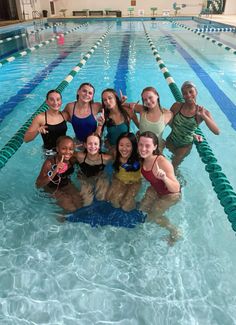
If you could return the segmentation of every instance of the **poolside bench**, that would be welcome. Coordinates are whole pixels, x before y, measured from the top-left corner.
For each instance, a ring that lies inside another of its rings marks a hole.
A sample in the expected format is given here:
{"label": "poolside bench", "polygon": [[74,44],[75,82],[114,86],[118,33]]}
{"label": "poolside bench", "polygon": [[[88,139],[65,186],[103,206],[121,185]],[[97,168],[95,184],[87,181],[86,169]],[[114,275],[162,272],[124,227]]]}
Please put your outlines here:
{"label": "poolside bench", "polygon": [[122,17],[122,12],[119,10],[105,10],[107,16],[111,16]]}
{"label": "poolside bench", "polygon": [[89,16],[103,16],[103,10],[89,10]]}
{"label": "poolside bench", "polygon": [[86,10],[82,10],[78,11],[72,11],[73,16],[88,16],[88,11]]}

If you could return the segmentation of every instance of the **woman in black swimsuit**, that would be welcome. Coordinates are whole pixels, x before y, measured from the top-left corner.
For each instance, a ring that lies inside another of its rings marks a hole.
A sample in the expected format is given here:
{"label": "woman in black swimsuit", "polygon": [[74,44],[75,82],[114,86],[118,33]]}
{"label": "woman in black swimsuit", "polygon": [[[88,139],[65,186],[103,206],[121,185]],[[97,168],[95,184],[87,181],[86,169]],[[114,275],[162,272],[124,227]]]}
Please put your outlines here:
{"label": "woman in black swimsuit", "polygon": [[104,200],[107,189],[109,184],[107,179],[104,174],[103,171],[107,163],[111,161],[113,157],[111,155],[100,152],[101,144],[101,139],[99,135],[95,133],[93,133],[87,137],[85,144],[85,152],[75,152],[74,156],[79,164],[79,168],[78,177],[81,183],[81,192],[83,196],[84,205],[89,205],[92,203],[94,196],[94,192],[93,188],[95,188],[95,195],[98,200]]}
{"label": "woman in black swimsuit", "polygon": [[47,158],[44,163],[42,167],[39,175],[36,181],[36,185],[38,188],[42,188],[47,192],[51,193],[56,200],[58,205],[68,212],[73,212],[79,208],[83,206],[83,202],[82,197],[80,192],[70,180],[70,176],[74,171],[72,158],[74,151],[74,143],[72,138],[68,136],[63,136],[58,138],[56,146],[57,153],[55,156]]}
{"label": "woman in black swimsuit", "polygon": [[26,132],[24,138],[24,142],[30,142],[40,133],[42,137],[44,145],[43,144],[44,149],[55,152],[56,144],[57,139],[61,136],[66,135],[67,127],[66,123],[67,119],[66,114],[60,111],[62,103],[62,98],[60,93],[56,90],[50,90],[47,94],[46,99],[46,103],[49,108],[48,110],[39,114],[33,119],[32,123]]}

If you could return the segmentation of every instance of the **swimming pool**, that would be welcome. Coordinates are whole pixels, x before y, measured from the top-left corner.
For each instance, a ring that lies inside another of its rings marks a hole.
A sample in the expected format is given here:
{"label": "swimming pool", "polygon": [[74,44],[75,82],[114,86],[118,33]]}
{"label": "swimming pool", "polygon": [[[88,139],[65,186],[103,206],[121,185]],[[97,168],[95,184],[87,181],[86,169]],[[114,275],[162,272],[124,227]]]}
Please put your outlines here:
{"label": "swimming pool", "polygon": [[[58,211],[54,202],[35,190],[34,183],[42,163],[41,142],[39,136],[34,142],[22,145],[0,171],[0,188],[0,323],[5,324],[149,324],[182,324],[227,325],[236,324],[236,288],[234,272],[236,266],[235,247],[235,234],[213,189],[208,175],[195,147],[179,169],[184,183],[182,200],[167,213],[170,220],[182,230],[182,239],[170,248],[165,241],[166,231],[153,223],[141,223],[134,228],[114,227],[92,227],[84,222],[59,224],[55,217]],[[137,101],[143,88],[150,85],[158,88],[162,106],[168,108],[175,100],[155,60],[144,32],[143,24],[178,87],[186,80],[193,80],[198,89],[198,101],[211,111],[222,132],[218,138],[210,133],[205,126],[201,128],[220,165],[235,189],[236,185],[234,162],[236,149],[234,112],[232,107],[227,111],[229,103],[235,105],[236,69],[236,56],[200,37],[168,21],[137,21],[111,20],[103,22],[95,20],[88,25],[64,37],[64,42],[55,42],[1,67],[0,74],[2,89],[0,100],[2,119],[0,125],[0,136],[1,148],[7,142],[43,102],[47,91],[52,88],[56,88],[93,45],[111,26],[111,30],[87,62],[62,93],[64,103],[74,100],[79,83],[90,81],[96,88],[95,100],[100,100],[101,91],[107,87],[121,88],[131,101]],[[211,37],[216,36],[233,46],[236,36],[232,33],[211,33]],[[183,20],[178,22],[199,28],[199,22]],[[75,26],[72,21],[58,28],[68,30]],[[46,35],[47,31],[41,33],[42,41]]]}

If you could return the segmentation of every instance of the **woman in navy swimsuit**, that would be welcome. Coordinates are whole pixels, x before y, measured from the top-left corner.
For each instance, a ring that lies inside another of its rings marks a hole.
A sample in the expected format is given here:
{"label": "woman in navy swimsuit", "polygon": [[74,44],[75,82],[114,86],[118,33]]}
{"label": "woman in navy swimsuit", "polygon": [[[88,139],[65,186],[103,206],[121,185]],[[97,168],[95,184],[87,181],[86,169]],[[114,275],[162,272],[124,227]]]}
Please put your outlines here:
{"label": "woman in navy swimsuit", "polygon": [[67,118],[72,124],[75,134],[78,143],[82,145],[85,141],[88,135],[89,135],[96,131],[100,134],[101,130],[101,126],[98,124],[96,116],[101,109],[101,103],[94,103],[93,99],[95,91],[94,87],[89,83],[84,83],[80,85],[80,86],[77,92],[77,101],[73,102],[67,104],[63,112],[66,114]]}

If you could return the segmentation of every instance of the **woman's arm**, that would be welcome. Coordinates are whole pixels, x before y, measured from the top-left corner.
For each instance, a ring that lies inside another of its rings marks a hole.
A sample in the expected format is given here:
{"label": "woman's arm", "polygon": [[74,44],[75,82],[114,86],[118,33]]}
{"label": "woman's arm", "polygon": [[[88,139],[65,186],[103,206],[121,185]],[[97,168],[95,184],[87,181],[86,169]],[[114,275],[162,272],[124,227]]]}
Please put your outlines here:
{"label": "woman's arm", "polygon": [[205,122],[207,126],[214,134],[219,135],[220,131],[211,114],[208,110],[205,109],[201,106],[197,106],[197,115],[199,115],[204,122],[205,120]]}
{"label": "woman's arm", "polygon": [[40,114],[33,119],[32,123],[29,127],[24,136],[24,140],[25,142],[29,142],[33,140],[39,133],[43,133],[44,134],[48,133],[47,128],[48,127],[44,125],[44,121],[45,122],[43,119],[45,118]]}
{"label": "woman's arm", "polygon": [[139,101],[135,103],[131,102],[133,103],[123,103],[122,106],[127,112],[128,114],[129,112],[136,113],[134,112],[141,114],[142,114],[142,113],[144,109],[143,105],[138,104],[139,102]]}
{"label": "woman's arm", "polygon": [[173,116],[173,112],[171,110],[167,109],[162,109],[163,111],[163,113],[165,125],[167,125],[171,123]]}
{"label": "woman's arm", "polygon": [[48,160],[46,160],[43,165],[40,172],[39,176],[37,177],[36,184],[37,188],[41,188],[46,186],[50,182],[50,178],[52,179],[56,176],[57,173],[56,168],[53,172],[51,176],[49,179],[48,173],[50,170],[52,165],[50,161]]}
{"label": "woman's arm", "polygon": [[105,165],[109,163],[110,162],[114,161],[114,155],[108,154],[102,154],[103,161]]}
{"label": "woman's arm", "polygon": [[159,156],[158,160],[156,162],[153,167],[153,172],[156,178],[161,179],[165,184],[168,190],[173,193],[178,193],[180,190],[180,185],[174,174],[174,169],[171,163],[163,156]]}
{"label": "woman's arm", "polygon": [[66,104],[65,108],[63,109],[62,113],[65,119],[65,120],[70,122],[72,118],[73,112],[73,107],[74,103],[75,102]]}

